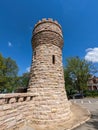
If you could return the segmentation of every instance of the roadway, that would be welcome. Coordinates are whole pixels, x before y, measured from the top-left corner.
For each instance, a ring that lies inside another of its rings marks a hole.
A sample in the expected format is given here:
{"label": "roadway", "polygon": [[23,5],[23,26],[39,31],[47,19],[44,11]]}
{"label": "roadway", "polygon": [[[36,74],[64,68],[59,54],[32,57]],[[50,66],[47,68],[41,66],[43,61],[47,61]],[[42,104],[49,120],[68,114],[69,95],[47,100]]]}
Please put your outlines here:
{"label": "roadway", "polygon": [[98,98],[85,98],[83,99],[75,99],[71,100],[71,101],[80,105],[83,107],[87,108],[91,113],[91,119],[82,125],[77,128],[73,129],[76,130],[98,130]]}

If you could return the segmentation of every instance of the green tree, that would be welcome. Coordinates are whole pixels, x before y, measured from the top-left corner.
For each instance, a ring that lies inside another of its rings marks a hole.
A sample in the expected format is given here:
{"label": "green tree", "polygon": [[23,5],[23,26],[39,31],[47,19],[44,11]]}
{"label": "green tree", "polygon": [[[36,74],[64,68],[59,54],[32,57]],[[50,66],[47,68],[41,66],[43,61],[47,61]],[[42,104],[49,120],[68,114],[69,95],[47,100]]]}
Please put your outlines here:
{"label": "green tree", "polygon": [[0,53],[0,92],[3,90],[4,86],[4,85],[6,82],[6,78],[4,74],[4,71],[6,67],[4,64],[4,59],[2,55]]}
{"label": "green tree", "polygon": [[12,92],[16,85],[15,82],[16,82],[16,78],[18,73],[18,67],[15,61],[10,58],[11,57],[5,58],[0,54],[0,90],[2,93],[5,89],[7,92]]}
{"label": "green tree", "polygon": [[65,87],[69,85],[71,85],[73,88],[78,90],[79,92],[84,90],[87,89],[87,83],[88,79],[92,73],[93,74],[97,72],[97,71],[93,64],[90,62],[85,61],[87,60],[81,59],[78,57],[72,57],[70,58],[69,58],[65,61],[67,61],[66,64],[67,62],[65,69],[64,68],[65,78],[65,85],[66,85]]}
{"label": "green tree", "polygon": [[24,87],[24,88],[28,86],[29,79],[30,75],[30,73],[26,72],[28,73],[23,73],[23,75],[18,78],[18,86],[20,87]]}
{"label": "green tree", "polygon": [[25,90],[26,89],[27,89],[29,81],[30,73],[26,72],[28,73],[24,73],[22,76],[18,76],[16,80],[16,85],[15,90],[16,92],[19,91],[17,92],[21,91],[20,92]]}
{"label": "green tree", "polygon": [[24,73],[22,77],[22,85],[25,87],[27,87],[29,82],[30,74],[29,72],[25,73]]}
{"label": "green tree", "polygon": [[4,58],[4,63],[6,67],[4,70],[6,71],[4,72],[6,77],[16,77],[18,73],[18,67],[16,63],[16,61],[12,60],[9,56],[8,58]]}

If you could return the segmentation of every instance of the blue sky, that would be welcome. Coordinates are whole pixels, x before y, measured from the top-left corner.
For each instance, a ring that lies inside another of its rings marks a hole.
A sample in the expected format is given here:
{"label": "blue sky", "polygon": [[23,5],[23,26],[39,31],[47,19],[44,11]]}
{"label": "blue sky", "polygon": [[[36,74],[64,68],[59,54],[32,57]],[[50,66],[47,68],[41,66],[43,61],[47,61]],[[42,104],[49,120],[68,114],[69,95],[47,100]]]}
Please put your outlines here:
{"label": "blue sky", "polygon": [[98,0],[0,0],[0,54],[1,52],[4,57],[10,57],[16,61],[19,67],[20,71],[19,70],[19,75],[27,71],[27,69],[31,64],[32,53],[31,42],[32,30],[34,26],[34,24],[43,18],[53,18],[53,19],[58,21],[61,25],[63,30],[64,39],[63,56],[63,64],[65,64],[65,59],[72,56],[79,56],[80,58],[84,58],[89,61],[92,61],[98,68]]}

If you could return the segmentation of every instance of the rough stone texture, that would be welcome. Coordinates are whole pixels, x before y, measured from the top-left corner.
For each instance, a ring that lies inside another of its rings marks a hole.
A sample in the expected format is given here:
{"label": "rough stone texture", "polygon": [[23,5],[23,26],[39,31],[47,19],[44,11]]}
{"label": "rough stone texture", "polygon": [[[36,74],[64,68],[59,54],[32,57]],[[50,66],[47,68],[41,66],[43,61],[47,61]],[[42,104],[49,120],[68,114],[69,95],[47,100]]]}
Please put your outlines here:
{"label": "rough stone texture", "polygon": [[27,122],[32,119],[32,114],[30,113],[33,113],[34,104],[33,103],[33,99],[34,95],[28,93],[24,94],[23,93],[21,94],[0,94],[0,130],[17,130]]}
{"label": "rough stone texture", "polygon": [[[84,123],[90,119],[90,115],[89,111],[85,108],[83,108],[77,104],[72,103],[71,108],[71,110],[73,114],[72,118],[66,122],[63,122],[56,124],[49,125],[51,124],[47,125],[49,124],[45,125],[37,125],[32,123],[30,124],[26,124],[19,129],[20,130],[72,130],[77,127]],[[85,129],[83,130],[88,130],[86,129]]]}
{"label": "rough stone texture", "polygon": [[32,44],[33,50],[33,54],[31,70],[31,77],[29,83],[28,93],[33,93],[34,95],[38,95],[38,96],[34,98],[33,103],[34,101],[34,106],[33,117],[32,122],[36,124],[49,124],[53,123],[64,122],[70,119],[71,116],[70,105],[67,99],[65,90],[64,85],[64,78],[62,62],[62,52],[63,40],[61,26],[55,21],[54,21],[51,19],[45,20],[47,19],[43,19],[43,20],[37,23],[33,31]]}

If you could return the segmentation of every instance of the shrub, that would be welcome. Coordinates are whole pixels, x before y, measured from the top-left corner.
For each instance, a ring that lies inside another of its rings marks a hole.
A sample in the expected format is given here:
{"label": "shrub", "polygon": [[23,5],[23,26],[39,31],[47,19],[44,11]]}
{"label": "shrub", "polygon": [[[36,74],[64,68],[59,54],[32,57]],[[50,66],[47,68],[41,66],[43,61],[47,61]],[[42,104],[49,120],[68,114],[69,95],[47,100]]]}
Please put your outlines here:
{"label": "shrub", "polygon": [[90,91],[92,90],[88,90],[83,93],[88,97],[98,97],[98,90],[94,90]]}

